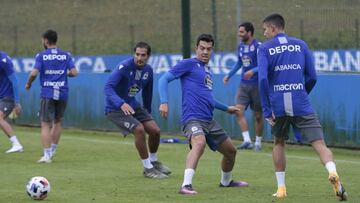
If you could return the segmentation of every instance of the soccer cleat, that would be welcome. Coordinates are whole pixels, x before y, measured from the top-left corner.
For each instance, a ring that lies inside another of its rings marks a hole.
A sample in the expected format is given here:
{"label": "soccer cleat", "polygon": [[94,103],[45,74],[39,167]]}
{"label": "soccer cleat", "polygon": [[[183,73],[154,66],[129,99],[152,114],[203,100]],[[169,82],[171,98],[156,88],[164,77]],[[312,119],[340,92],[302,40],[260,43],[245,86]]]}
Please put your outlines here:
{"label": "soccer cleat", "polygon": [[52,162],[51,158],[43,156],[36,162],[41,163],[51,163]]}
{"label": "soccer cleat", "polygon": [[347,199],[347,191],[346,193],[345,189],[339,180],[339,176],[335,173],[330,173],[329,176],[329,180],[332,185],[333,185],[333,189],[339,201],[346,201]]}
{"label": "soccer cleat", "polygon": [[171,170],[166,166],[160,162],[158,161],[153,161],[155,162],[151,162],[155,169],[166,175],[167,175],[171,174]]}
{"label": "soccer cleat", "polygon": [[220,183],[219,186],[220,187],[247,187],[250,185],[246,182],[240,181],[235,181],[231,180],[228,186],[227,184],[226,186]]}
{"label": "soccer cleat", "polygon": [[255,151],[261,151],[262,147],[263,146],[255,144]]}
{"label": "soccer cleat", "polygon": [[280,187],[278,187],[277,192],[273,194],[273,196],[278,198],[280,199],[284,199],[287,195],[286,191],[286,187],[284,186]]}
{"label": "soccer cleat", "polygon": [[165,174],[164,174],[153,167],[153,168],[148,169],[146,168],[145,167],[143,173],[144,177],[156,179],[164,179],[169,177]]}
{"label": "soccer cleat", "polygon": [[23,146],[20,144],[13,144],[11,148],[5,152],[7,153],[22,152],[23,152]]}
{"label": "soccer cleat", "polygon": [[250,142],[244,142],[236,147],[238,148],[236,149],[252,149],[253,148],[253,144]]}
{"label": "soccer cleat", "polygon": [[187,185],[186,185],[180,188],[179,192],[180,194],[189,195],[195,195],[198,193],[194,190],[193,189],[191,184]]}

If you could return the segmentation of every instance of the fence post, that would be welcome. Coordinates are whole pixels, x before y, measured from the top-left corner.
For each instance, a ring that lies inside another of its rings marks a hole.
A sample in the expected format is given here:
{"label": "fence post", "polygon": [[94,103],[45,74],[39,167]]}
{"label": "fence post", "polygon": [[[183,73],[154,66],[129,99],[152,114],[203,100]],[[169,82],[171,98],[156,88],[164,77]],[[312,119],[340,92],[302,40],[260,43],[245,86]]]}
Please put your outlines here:
{"label": "fence post", "polygon": [[359,48],[359,20],[357,19],[355,19],[355,40],[356,48]]}
{"label": "fence post", "polygon": [[14,40],[13,38],[14,42],[14,45],[13,56],[18,56],[18,29],[16,24],[14,27],[14,35],[13,33]]}
{"label": "fence post", "polygon": [[134,29],[134,25],[132,24],[129,25],[130,42],[129,46],[130,50],[130,54],[131,53],[133,52],[133,48],[135,44],[135,36],[134,36],[135,34]]}
{"label": "fence post", "polygon": [[214,42],[215,46],[214,47],[214,51],[217,51],[219,46],[217,38],[217,24],[216,7],[216,1],[214,0],[212,0],[212,25],[214,38]]}
{"label": "fence post", "polygon": [[77,29],[76,31],[76,26],[74,23],[72,26],[72,54],[75,55],[77,54],[76,45],[76,35]]}

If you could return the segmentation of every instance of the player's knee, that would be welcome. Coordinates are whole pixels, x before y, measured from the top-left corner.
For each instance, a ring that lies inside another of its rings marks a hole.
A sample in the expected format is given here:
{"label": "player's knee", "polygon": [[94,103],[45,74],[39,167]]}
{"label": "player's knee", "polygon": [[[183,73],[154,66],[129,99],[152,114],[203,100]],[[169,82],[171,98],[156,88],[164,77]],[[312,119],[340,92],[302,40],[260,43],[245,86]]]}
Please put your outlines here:
{"label": "player's knee", "polygon": [[145,133],[144,126],[142,124],[138,124],[133,131],[133,132],[135,136],[140,135],[144,135]]}
{"label": "player's knee", "polygon": [[204,151],[204,150],[206,146],[206,141],[202,140],[195,140],[197,141],[192,140],[192,144],[191,144],[193,149],[199,151]]}
{"label": "player's knee", "polygon": [[160,131],[161,131],[159,127],[155,126],[157,127],[155,127],[150,131],[152,131],[152,135],[156,136],[160,136]]}

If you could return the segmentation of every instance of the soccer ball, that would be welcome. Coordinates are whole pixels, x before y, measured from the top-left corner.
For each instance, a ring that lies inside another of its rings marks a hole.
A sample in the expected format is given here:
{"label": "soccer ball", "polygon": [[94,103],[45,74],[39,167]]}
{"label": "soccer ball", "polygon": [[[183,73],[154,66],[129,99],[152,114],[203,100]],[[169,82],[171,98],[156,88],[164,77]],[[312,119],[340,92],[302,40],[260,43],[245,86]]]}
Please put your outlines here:
{"label": "soccer ball", "polygon": [[28,182],[26,186],[26,190],[28,195],[33,199],[37,200],[41,200],[45,199],[50,191],[50,184],[48,180],[44,177],[38,176],[34,177],[32,177]]}

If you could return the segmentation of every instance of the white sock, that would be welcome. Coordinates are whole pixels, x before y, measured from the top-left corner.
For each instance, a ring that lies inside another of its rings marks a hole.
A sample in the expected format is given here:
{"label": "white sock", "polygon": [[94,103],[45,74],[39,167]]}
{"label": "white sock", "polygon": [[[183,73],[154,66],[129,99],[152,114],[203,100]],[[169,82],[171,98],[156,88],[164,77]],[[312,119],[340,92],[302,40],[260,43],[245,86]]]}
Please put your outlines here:
{"label": "white sock", "polygon": [[223,186],[227,186],[229,185],[231,180],[232,180],[232,175],[231,171],[229,172],[225,172],[221,171],[221,183]]}
{"label": "white sock", "polygon": [[278,187],[285,187],[285,171],[281,171],[283,172],[275,172],[277,181]]}
{"label": "white sock", "polygon": [[52,155],[53,153],[54,155],[57,149],[58,144],[51,144]]}
{"label": "white sock", "polygon": [[51,159],[49,158],[53,155],[52,154],[51,148],[44,148],[44,157],[48,159]]}
{"label": "white sock", "polygon": [[256,136],[255,146],[256,145],[261,145],[262,136]]}
{"label": "white sock", "polygon": [[157,155],[157,153],[149,153],[149,157],[151,162],[157,161],[158,160]]}
{"label": "white sock", "polygon": [[336,173],[337,174],[336,166],[334,162],[332,161],[330,161],[326,163],[325,166],[325,167],[329,173]]}
{"label": "white sock", "polygon": [[242,137],[243,135],[244,142],[250,142],[251,144],[250,134],[249,136],[249,131],[246,131],[242,132]]}
{"label": "white sock", "polygon": [[150,169],[153,168],[153,164],[152,166],[151,162],[149,158],[145,159],[142,160],[142,161],[144,168]]}
{"label": "white sock", "polygon": [[20,144],[16,136],[17,135],[14,135],[9,138],[13,145],[14,144]]}
{"label": "white sock", "polygon": [[192,184],[192,179],[195,173],[195,170],[190,168],[186,169],[185,168],[184,175],[184,180],[182,186],[183,188],[185,185],[189,185]]}

